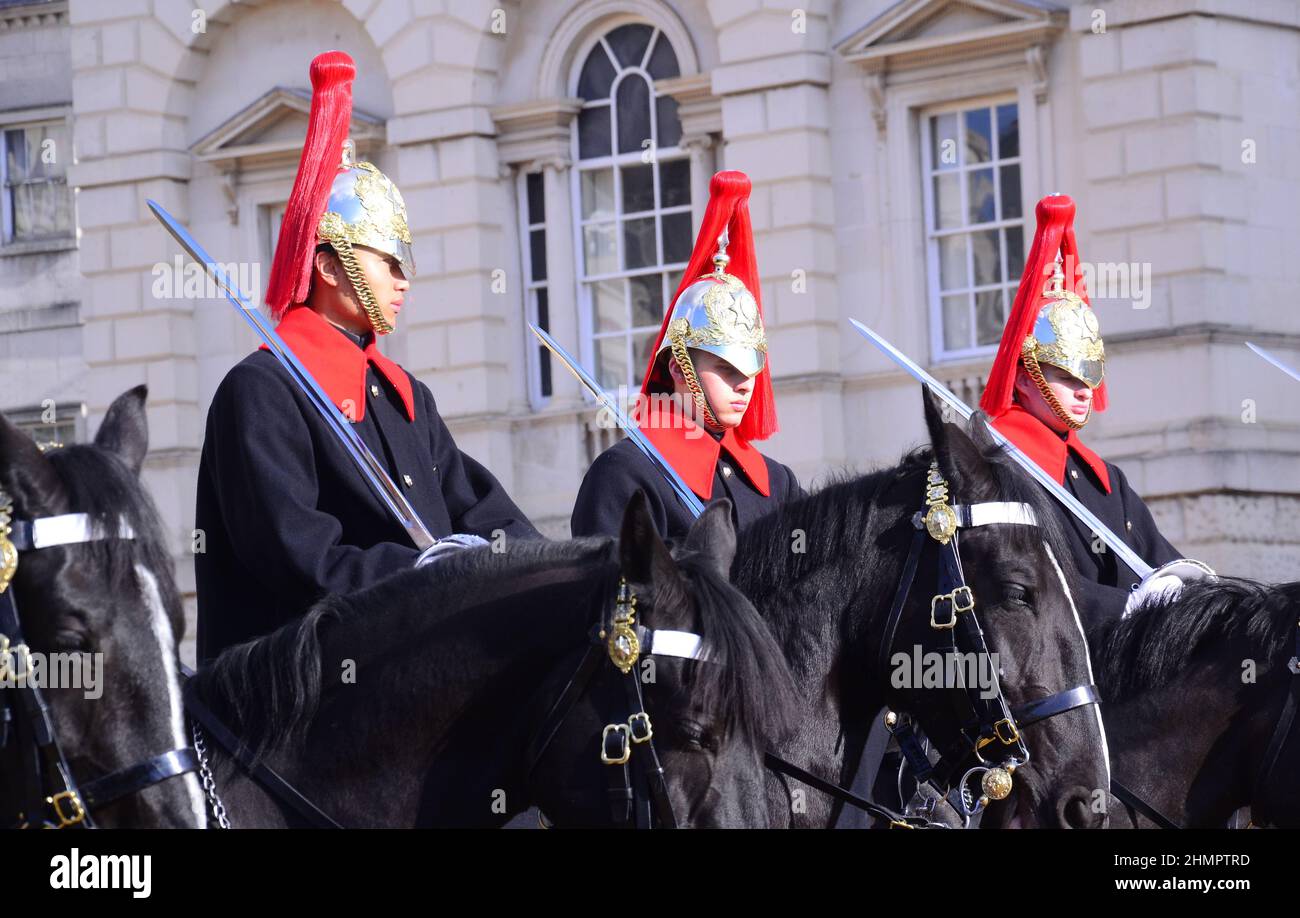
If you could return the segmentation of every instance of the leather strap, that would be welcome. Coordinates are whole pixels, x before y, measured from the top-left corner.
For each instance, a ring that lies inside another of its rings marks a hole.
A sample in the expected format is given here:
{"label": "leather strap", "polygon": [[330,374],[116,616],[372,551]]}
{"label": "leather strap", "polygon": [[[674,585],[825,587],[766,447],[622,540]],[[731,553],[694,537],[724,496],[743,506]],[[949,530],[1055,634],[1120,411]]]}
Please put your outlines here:
{"label": "leather strap", "polygon": [[98,779],[86,783],[81,786],[81,799],[88,810],[101,807],[151,786],[198,769],[197,755],[191,746],[166,752]]}
{"label": "leather strap", "polygon": [[1158,810],[1146,802],[1139,796],[1120,782],[1112,777],[1111,784],[1111,793],[1127,806],[1141,814],[1163,829],[1182,829],[1179,825],[1166,817]]}
{"label": "leather strap", "polygon": [[895,812],[815,775],[768,751],[765,755],[765,765],[769,770],[789,776],[822,792],[843,803],[853,806],[887,822],[891,827],[908,828],[948,828],[941,824],[932,823],[921,817],[911,817]]}

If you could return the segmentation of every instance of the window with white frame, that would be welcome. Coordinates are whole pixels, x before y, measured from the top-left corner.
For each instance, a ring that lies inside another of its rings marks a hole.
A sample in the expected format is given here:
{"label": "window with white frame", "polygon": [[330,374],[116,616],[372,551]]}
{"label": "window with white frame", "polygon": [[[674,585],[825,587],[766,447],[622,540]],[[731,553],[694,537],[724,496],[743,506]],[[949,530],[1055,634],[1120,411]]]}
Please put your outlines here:
{"label": "window with white frame", "polygon": [[[520,174],[521,223],[526,320],[545,331],[550,332],[544,176],[540,171]],[[529,397],[534,408],[543,407],[552,394],[552,365],[549,351],[530,334],[526,336],[531,348],[529,356]]]}
{"label": "window with white frame", "polygon": [[925,111],[922,118],[922,145],[929,296],[931,311],[932,356],[937,360],[982,355],[996,349],[1017,288],[1025,258],[1025,225],[1022,190],[1021,150],[1018,107],[1015,101],[996,101]]}
{"label": "window with white frame", "polygon": [[0,134],[0,183],[3,189],[3,240],[5,244],[51,241],[72,238],[74,234],[72,191],[66,180],[67,163],[71,155],[71,146],[66,123],[61,121],[6,127]]}
{"label": "window with white frame", "polygon": [[584,332],[584,356],[605,388],[638,387],[665,310],[693,248],[689,155],[680,149],[681,126],[675,99],[655,93],[653,81],[679,76],[677,57],[666,36],[650,25],[634,23],[617,27],[599,38],[585,57],[575,78],[575,93],[585,101],[575,124],[573,143],[575,167],[572,172],[581,321]]}

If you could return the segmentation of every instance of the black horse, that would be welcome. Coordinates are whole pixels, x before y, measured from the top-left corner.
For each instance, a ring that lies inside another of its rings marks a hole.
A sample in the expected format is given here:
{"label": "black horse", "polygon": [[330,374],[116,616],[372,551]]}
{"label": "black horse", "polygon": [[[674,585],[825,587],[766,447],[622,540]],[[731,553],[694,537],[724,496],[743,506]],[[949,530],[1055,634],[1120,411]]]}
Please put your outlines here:
{"label": "black horse", "polygon": [[[0,707],[8,708],[7,730],[0,726],[0,818],[4,825],[94,822],[101,826],[198,827],[204,823],[204,802],[199,784],[188,763],[177,672],[177,647],[185,623],[156,511],[137,477],[147,450],[146,389],[141,385],[114,400],[92,445],[74,445],[41,452],[31,438],[0,416],[0,487],[11,502],[19,564],[11,587],[19,619],[0,629],[1,669],[10,673],[0,689]],[[16,682],[13,672],[26,664],[19,657],[49,661],[37,692]],[[66,684],[76,668],[96,686]],[[21,545],[24,536],[42,542],[46,547]],[[15,623],[21,628],[22,645],[13,632]],[[62,684],[48,684],[57,671]],[[38,696],[48,711],[41,717]]]}
{"label": "black horse", "polygon": [[[671,818],[655,807],[654,821],[692,825],[765,824],[767,808],[753,790],[765,781],[759,748],[790,728],[795,691],[781,652],[752,605],[726,579],[736,546],[727,504],[713,506],[696,524],[674,559],[655,532],[641,494],[629,505],[620,539],[513,543],[505,552],[471,549],[426,568],[401,573],[356,594],[326,598],[297,623],[225,652],[197,676],[198,697],[249,745],[253,759],[275,771],[342,826],[494,826],[535,804],[557,826],[610,826],[628,814],[625,768],[603,762],[601,754],[637,711],[639,686],[663,770]],[[209,738],[215,789],[233,826],[292,826],[300,821]],[[626,676],[615,669],[595,628],[607,631],[622,577],[636,596],[636,623],[653,631],[651,650]],[[707,659],[658,654],[671,634],[678,643],[698,634]],[[630,768],[653,769],[647,744],[632,743]],[[582,661],[598,659],[594,672]]]}
{"label": "black horse", "polygon": [[1295,721],[1300,674],[1289,668],[1297,653],[1297,626],[1300,622],[1300,583],[1266,586],[1234,578],[1190,582],[1175,599],[1150,603],[1126,618],[1104,626],[1091,635],[1104,699],[1103,716],[1109,732],[1115,780],[1138,797],[1138,805],[1112,805],[1111,828],[1151,828],[1164,820],[1181,827],[1223,828],[1234,811],[1250,806],[1255,824],[1300,828],[1300,792],[1294,778],[1300,771],[1300,726]]}
{"label": "black horse", "polygon": [[[779,750],[784,758],[827,782],[847,787],[857,769],[871,723],[883,706],[910,713],[929,737],[951,748],[971,713],[968,691],[949,687],[938,690],[917,685],[893,663],[896,654],[934,646],[932,599],[940,576],[938,552],[927,536],[897,627],[890,637],[889,618],[915,533],[913,518],[927,494],[928,468],[934,457],[956,504],[1004,502],[1027,506],[1038,523],[978,526],[960,532],[960,558],[990,650],[1000,660],[1000,682],[1012,709],[1093,681],[1085,638],[1061,566],[1070,562],[1043,492],[1001,453],[978,421],[969,430],[944,422],[927,392],[924,409],[933,449],[912,454],[897,467],[834,484],[808,498],[790,504],[743,532],[733,579],[757,605],[783,647],[797,683],[803,688],[801,730]],[[983,825],[1094,827],[1104,823],[1109,780],[1105,739],[1097,708],[1076,696],[1064,712],[1027,729],[1032,761],[1015,772],[1012,795],[983,814]],[[833,824],[842,805],[784,775],[769,780],[768,797],[773,823],[812,826]]]}

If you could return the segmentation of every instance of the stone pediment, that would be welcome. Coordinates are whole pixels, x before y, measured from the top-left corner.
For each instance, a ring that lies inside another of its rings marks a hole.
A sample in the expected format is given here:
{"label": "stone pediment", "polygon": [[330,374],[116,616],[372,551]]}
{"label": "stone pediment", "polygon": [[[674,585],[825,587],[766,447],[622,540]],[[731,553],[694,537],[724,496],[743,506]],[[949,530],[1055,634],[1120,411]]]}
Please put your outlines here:
{"label": "stone pediment", "polygon": [[1066,8],[1046,0],[901,0],[836,44],[836,51],[871,73],[920,67],[1007,52],[1021,52],[1041,45],[1066,24]]}
{"label": "stone pediment", "polygon": [[[199,161],[211,163],[222,171],[241,171],[252,166],[274,165],[286,162],[296,163],[301,152],[310,110],[310,92],[299,89],[276,87],[225,121],[194,144],[190,149]],[[356,144],[358,156],[363,156],[383,143],[384,121],[353,109],[350,136]]]}

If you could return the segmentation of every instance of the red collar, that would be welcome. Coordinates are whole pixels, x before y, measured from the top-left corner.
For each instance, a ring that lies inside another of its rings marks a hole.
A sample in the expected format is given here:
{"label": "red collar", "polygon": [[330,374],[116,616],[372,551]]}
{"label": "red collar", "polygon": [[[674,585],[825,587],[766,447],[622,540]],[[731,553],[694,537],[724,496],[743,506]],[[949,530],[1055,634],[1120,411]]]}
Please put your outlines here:
{"label": "red collar", "polygon": [[372,363],[400,395],[409,421],[414,421],[414,397],[410,379],[400,366],[379,352],[373,337],[363,350],[315,311],[305,306],[289,309],[277,327],[277,332],[336,406],[354,423],[364,419],[366,400],[365,383],[367,365]]}
{"label": "red collar", "polygon": [[992,420],[993,426],[1060,483],[1064,484],[1067,452],[1071,451],[1093,471],[1105,492],[1109,494],[1111,490],[1108,471],[1105,462],[1081,442],[1076,431],[1070,430],[1065,440],[1020,406],[1013,403],[1007,410]]}
{"label": "red collar", "polygon": [[733,429],[727,429],[720,441],[675,411],[660,412],[640,429],[692,491],[704,500],[710,500],[720,453],[724,449],[754,488],[765,497],[771,496],[768,471],[764,457],[749,442],[739,438]]}

